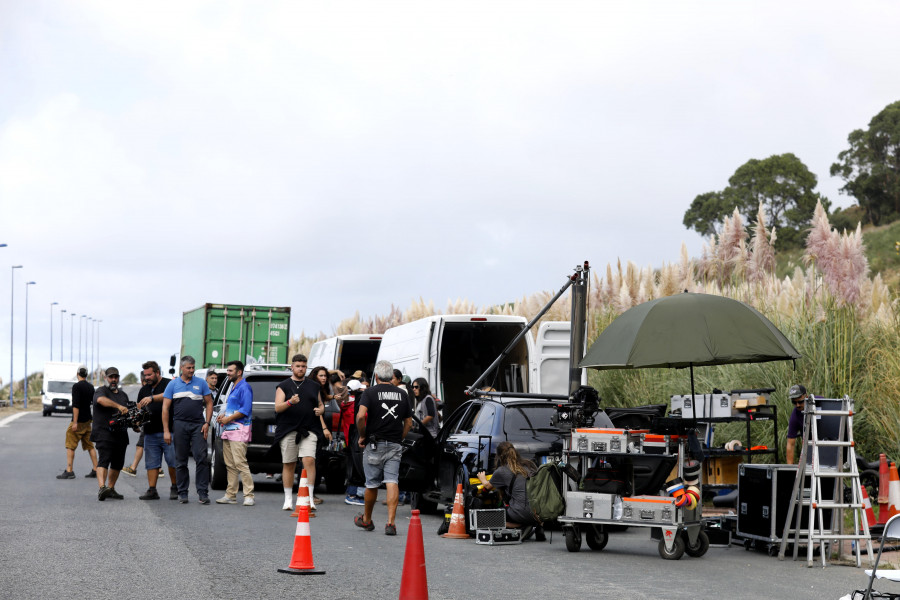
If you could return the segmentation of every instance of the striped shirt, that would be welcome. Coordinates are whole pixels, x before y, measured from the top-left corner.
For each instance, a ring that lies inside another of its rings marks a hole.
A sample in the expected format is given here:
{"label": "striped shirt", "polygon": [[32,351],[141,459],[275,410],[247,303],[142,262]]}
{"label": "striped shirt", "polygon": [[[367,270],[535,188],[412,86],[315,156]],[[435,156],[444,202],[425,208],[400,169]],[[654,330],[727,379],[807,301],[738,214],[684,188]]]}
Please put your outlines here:
{"label": "striped shirt", "polygon": [[164,398],[172,400],[172,407],[174,420],[195,423],[201,423],[206,422],[204,397],[210,394],[209,387],[203,379],[194,376],[189,382],[185,383],[181,377],[177,377],[168,383],[164,392]]}

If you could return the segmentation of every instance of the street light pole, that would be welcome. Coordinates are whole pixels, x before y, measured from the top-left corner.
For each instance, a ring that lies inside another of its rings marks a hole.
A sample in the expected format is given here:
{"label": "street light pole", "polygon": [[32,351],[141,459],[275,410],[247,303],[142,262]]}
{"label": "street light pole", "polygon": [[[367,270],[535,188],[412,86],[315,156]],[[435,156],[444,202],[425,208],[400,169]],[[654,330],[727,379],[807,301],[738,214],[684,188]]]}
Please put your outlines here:
{"label": "street light pole", "polygon": [[73,361],[74,334],[74,323],[75,313],[70,313],[70,362]]}
{"label": "street light pole", "polygon": [[[97,364],[98,370],[101,366],[100,361],[100,351],[99,353],[100,345],[100,323],[102,323],[102,320],[97,320],[97,335],[96,339],[97,355]],[[100,381],[99,372],[97,374],[97,384],[99,385]]]}
{"label": "street light pole", "polygon": [[67,311],[66,309],[61,309],[60,326],[60,361],[64,361],[64,355],[63,357],[64,347],[64,331],[63,327],[64,323],[64,317]]}
{"label": "street light pole", "polygon": [[13,407],[13,388],[14,378],[13,367],[14,325],[14,279],[15,269],[21,269],[23,265],[13,265],[11,268],[11,313],[10,336],[10,371],[9,394],[9,406]]}
{"label": "street light pole", "polygon": [[50,335],[50,361],[54,360],[53,359],[53,325],[52,320],[53,322],[53,306],[58,305],[58,302],[52,302],[50,305],[50,329],[49,327]]}
{"label": "street light pole", "polygon": [[27,365],[28,351],[28,295],[29,287],[37,283],[33,281],[26,282],[25,320],[25,341],[24,362],[25,374],[23,386],[23,408],[27,410],[28,378],[28,369]]}

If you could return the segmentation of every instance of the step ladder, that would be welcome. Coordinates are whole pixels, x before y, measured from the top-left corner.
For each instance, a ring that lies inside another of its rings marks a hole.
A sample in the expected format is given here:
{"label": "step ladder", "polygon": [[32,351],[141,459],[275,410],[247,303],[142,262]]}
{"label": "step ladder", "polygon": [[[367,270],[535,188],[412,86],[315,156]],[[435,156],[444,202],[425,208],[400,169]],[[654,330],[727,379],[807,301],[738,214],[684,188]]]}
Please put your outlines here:
{"label": "step ladder", "polygon": [[[861,545],[865,543],[870,564],[874,558],[868,522],[865,516],[853,435],[853,399],[846,396],[840,400],[819,400],[819,405],[809,397],[804,408],[804,424],[798,468],[778,556],[783,561],[788,543],[793,544],[793,560],[797,560],[799,545],[805,544],[807,551],[807,567],[813,566],[814,549],[818,546],[822,567],[825,567],[830,543],[837,543],[842,550],[844,540],[852,540],[856,566],[861,566]],[[853,515],[853,533],[843,533],[844,510],[850,510]],[[828,439],[828,435],[822,431],[827,421],[833,434],[834,424],[838,424],[836,439]],[[850,490],[850,502],[845,502],[844,489]],[[804,511],[808,518],[806,528],[801,525]],[[822,491],[831,491],[829,499]]]}

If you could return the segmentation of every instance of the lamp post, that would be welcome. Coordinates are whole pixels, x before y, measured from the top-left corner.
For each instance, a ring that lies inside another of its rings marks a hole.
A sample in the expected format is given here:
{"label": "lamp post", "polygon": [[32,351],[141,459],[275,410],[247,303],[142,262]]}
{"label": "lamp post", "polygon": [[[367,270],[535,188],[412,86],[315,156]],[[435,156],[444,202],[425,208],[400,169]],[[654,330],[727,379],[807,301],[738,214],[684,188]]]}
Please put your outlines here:
{"label": "lamp post", "polygon": [[64,323],[64,317],[67,309],[61,309],[60,326],[60,361],[64,360],[63,352],[64,350],[64,331],[63,327]]}
{"label": "lamp post", "polygon": [[10,336],[10,371],[9,394],[9,406],[13,407],[13,388],[14,378],[13,367],[14,361],[13,357],[14,331],[14,275],[16,269],[21,269],[23,265],[13,265],[11,268],[11,313]]}
{"label": "lamp post", "polygon": [[[98,320],[97,322],[96,341],[95,339],[96,347],[96,357],[97,367],[99,371],[100,365],[100,354],[99,350],[100,346],[100,323],[102,323],[102,320]],[[97,386],[100,383],[99,372],[97,374]]]}
{"label": "lamp post", "polygon": [[50,305],[50,329],[49,327],[50,335],[50,361],[54,360],[53,359],[53,325],[52,320],[53,322],[53,306],[58,305],[58,302],[52,302]]}
{"label": "lamp post", "polygon": [[23,408],[27,410],[28,378],[28,370],[27,366],[28,350],[28,291],[30,286],[37,283],[33,281],[26,282],[25,315],[24,361],[25,375],[23,385]]}

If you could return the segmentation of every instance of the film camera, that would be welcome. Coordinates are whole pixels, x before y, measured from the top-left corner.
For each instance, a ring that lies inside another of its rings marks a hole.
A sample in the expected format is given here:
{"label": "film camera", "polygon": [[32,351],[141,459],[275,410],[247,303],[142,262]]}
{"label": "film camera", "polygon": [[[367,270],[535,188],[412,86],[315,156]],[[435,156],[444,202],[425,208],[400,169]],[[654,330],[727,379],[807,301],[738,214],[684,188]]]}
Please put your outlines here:
{"label": "film camera", "polygon": [[130,401],[126,404],[127,412],[119,414],[109,421],[109,428],[113,431],[121,431],[130,428],[136,431],[140,431],[141,426],[150,419],[150,412],[145,408],[139,408],[135,402]]}
{"label": "film camera", "polygon": [[569,430],[574,428],[591,427],[594,423],[594,418],[599,410],[600,397],[598,392],[590,386],[580,386],[572,396],[572,402],[557,404],[557,413],[550,418],[553,426],[561,430]]}

